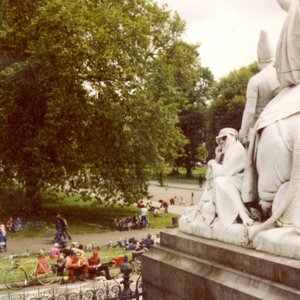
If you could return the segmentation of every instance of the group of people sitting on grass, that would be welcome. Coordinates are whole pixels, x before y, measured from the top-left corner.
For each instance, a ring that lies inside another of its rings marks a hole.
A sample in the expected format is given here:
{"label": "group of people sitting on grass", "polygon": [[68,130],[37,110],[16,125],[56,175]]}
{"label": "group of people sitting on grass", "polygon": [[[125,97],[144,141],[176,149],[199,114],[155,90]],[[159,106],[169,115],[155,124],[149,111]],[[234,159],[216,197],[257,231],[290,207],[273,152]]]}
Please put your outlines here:
{"label": "group of people sitting on grass", "polygon": [[117,230],[124,231],[134,229],[141,229],[142,225],[140,216],[136,213],[132,216],[131,216],[120,218],[118,217],[113,219],[114,228]]}
{"label": "group of people sitting on grass", "polygon": [[49,255],[50,259],[50,264],[45,255],[45,250],[41,249],[39,252],[38,257],[36,264],[35,269],[36,274],[42,274],[47,273],[51,271],[56,271],[58,276],[64,276],[64,274],[67,270],[68,278],[68,282],[73,283],[77,278],[81,281],[85,281],[87,277],[92,279],[92,278],[105,275],[106,279],[108,280],[112,278],[109,271],[109,266],[115,265],[115,261],[111,261],[108,263],[102,263],[100,258],[99,247],[94,247],[91,254],[89,258],[85,257],[84,245],[79,245],[75,242],[70,245],[69,247],[65,247],[61,249],[59,244],[55,242],[50,251]]}
{"label": "group of people sitting on grass", "polygon": [[[155,206],[151,201],[149,201],[144,204],[143,200],[139,200],[137,203],[137,208],[144,209],[145,209],[149,212],[153,212],[153,215],[157,217],[160,216],[167,216],[168,212],[169,202],[166,200],[159,200],[159,206]],[[172,200],[173,202],[173,197]],[[171,199],[170,200],[171,202]]]}
{"label": "group of people sitting on grass", "polygon": [[[86,258],[85,253],[85,246],[74,242],[68,247],[60,248],[59,243],[54,243],[49,252],[50,264],[46,258],[44,249],[40,250],[36,264],[35,270],[36,274],[44,274],[55,270],[58,276],[64,276],[66,271],[68,275],[68,283],[73,283],[77,279],[81,281],[85,281],[88,278],[92,279],[96,277],[103,276],[108,280],[112,279],[109,269],[110,266],[118,267],[124,263],[124,256],[114,258],[107,263],[102,263],[99,250],[101,248],[97,246],[92,246],[92,252],[89,258]],[[122,240],[117,243],[118,246],[124,248],[124,250],[132,250],[132,260],[139,257],[150,249],[155,243],[159,243],[159,235],[158,233],[154,239],[150,233],[147,237],[138,241],[134,238]]]}
{"label": "group of people sitting on grass", "polygon": [[23,223],[21,219],[19,218],[21,217],[16,217],[14,220],[11,216],[6,222],[6,230],[10,232],[15,232],[19,231],[23,229]]}
{"label": "group of people sitting on grass", "polygon": [[148,234],[146,238],[144,238],[139,241],[138,241],[133,237],[127,240],[126,239],[124,240],[122,245],[121,245],[125,250],[129,250],[132,251],[132,260],[133,260],[138,257],[139,257],[144,253],[148,251],[155,244],[159,244],[160,242],[160,238],[159,234],[160,233],[156,234],[155,238],[150,234]]}

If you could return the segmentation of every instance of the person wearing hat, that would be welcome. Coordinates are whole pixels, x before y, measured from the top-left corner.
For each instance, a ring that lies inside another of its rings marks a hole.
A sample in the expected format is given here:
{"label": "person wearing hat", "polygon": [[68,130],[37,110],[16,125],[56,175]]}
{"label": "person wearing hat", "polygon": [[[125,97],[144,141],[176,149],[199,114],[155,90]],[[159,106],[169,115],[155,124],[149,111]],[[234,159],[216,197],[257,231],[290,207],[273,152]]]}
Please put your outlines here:
{"label": "person wearing hat", "polygon": [[277,94],[279,92],[280,84],[277,78],[276,70],[274,66],[274,56],[273,51],[268,34],[265,30],[261,30],[257,48],[258,64],[259,68],[261,71],[252,77],[248,82],[246,96],[247,98],[242,120],[241,127],[239,134],[239,138],[242,144],[246,146],[249,142],[252,135],[252,129],[258,118],[265,107]]}

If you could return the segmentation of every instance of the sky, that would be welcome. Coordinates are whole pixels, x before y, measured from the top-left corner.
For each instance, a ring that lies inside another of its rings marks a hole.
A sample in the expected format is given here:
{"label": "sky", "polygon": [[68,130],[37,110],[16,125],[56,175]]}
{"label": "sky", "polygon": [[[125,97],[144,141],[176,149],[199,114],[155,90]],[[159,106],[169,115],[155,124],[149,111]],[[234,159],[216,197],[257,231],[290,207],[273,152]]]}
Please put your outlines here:
{"label": "sky", "polygon": [[275,53],[278,39],[287,13],[281,9],[276,0],[155,0],[160,6],[167,3],[167,10],[176,11],[186,23],[186,29],[183,39],[187,42],[200,44],[199,51],[202,66],[207,67],[211,70],[217,80],[222,77],[227,76],[229,72],[257,61],[257,47],[260,31],[265,29],[268,33]]}

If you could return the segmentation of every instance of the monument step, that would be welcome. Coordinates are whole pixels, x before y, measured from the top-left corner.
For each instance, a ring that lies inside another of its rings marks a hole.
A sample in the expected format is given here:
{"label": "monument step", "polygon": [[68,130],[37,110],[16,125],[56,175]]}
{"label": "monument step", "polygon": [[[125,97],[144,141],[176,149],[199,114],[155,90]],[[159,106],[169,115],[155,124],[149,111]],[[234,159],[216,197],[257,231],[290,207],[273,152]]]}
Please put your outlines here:
{"label": "monument step", "polygon": [[300,261],[298,260],[274,255],[244,247],[198,237],[183,233],[177,230],[161,231],[161,246],[177,251],[184,254],[191,255],[196,258],[204,259],[238,271],[260,277],[271,281],[275,283],[282,284],[296,289],[300,289]]}
{"label": "monument step", "polygon": [[144,255],[142,264],[143,280],[143,290],[146,294],[145,300],[156,300],[160,299],[171,300],[228,299],[232,300],[265,299],[279,300],[294,299],[300,299],[300,265],[299,260],[277,256],[244,247],[198,237],[183,233],[174,229],[160,232],[161,244]]}

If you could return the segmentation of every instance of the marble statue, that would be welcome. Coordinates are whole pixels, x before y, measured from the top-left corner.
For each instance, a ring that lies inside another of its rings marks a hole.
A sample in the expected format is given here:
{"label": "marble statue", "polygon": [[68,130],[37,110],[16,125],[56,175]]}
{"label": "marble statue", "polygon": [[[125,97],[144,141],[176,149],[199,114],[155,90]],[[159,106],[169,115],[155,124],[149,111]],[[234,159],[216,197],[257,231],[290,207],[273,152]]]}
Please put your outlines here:
{"label": "marble statue", "polygon": [[267,221],[250,229],[250,239],[253,239],[256,233],[267,228],[275,223],[286,226],[293,225],[297,231],[300,231],[300,223],[299,218],[300,208],[298,203],[300,199],[300,191],[299,187],[300,177],[300,153],[298,149],[300,145],[300,51],[299,43],[300,31],[300,9],[298,0],[284,1],[277,1],[289,13],[285,23],[278,43],[276,57],[276,70],[281,87],[281,91],[264,109],[254,127],[255,136],[250,144],[245,167],[245,179],[243,183],[242,195],[244,203],[248,203],[258,200],[265,217],[270,217]]}
{"label": "marble statue", "polygon": [[[254,124],[249,125],[253,134],[245,134],[249,141],[249,145],[246,151],[236,138],[238,133],[231,129],[224,129],[226,139],[222,139],[223,134],[221,130],[217,138],[218,145],[216,159],[209,162],[207,175],[208,183],[202,198],[197,206],[187,210],[179,220],[179,229],[184,232],[208,238],[245,246],[277,255],[300,259],[300,129],[300,11],[299,0],[276,0],[288,14],[277,46],[275,67],[280,85],[280,91],[265,107]],[[245,209],[251,207],[261,207],[263,221],[251,219],[252,215]],[[223,161],[219,160],[218,156],[223,157]]]}
{"label": "marble statue", "polygon": [[238,139],[238,131],[232,128],[222,128],[216,138],[217,145],[216,150],[216,157],[208,162],[208,167],[206,175],[206,186],[202,198],[196,207],[187,210],[180,220],[180,226],[185,228],[184,231],[188,230],[190,234],[198,230],[197,227],[200,222],[204,227],[208,226],[213,229],[216,226],[220,226],[225,229],[239,220],[244,225],[250,225],[254,222],[242,201],[240,194],[241,192],[244,164],[246,156],[246,151]]}
{"label": "marble statue", "polygon": [[247,145],[252,135],[252,129],[257,120],[264,108],[269,102],[269,101],[275,97],[279,90],[280,85],[277,76],[276,71],[273,65],[274,63],[274,58],[273,51],[267,32],[262,29],[257,48],[258,66],[261,71],[251,78],[248,83],[246,97],[247,99],[243,115],[241,127],[239,134],[239,138],[243,145]]}

